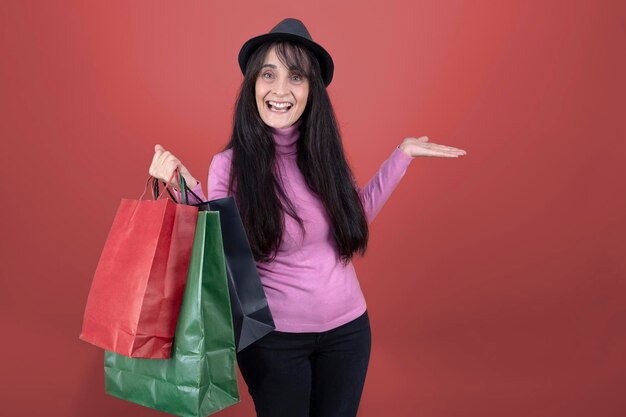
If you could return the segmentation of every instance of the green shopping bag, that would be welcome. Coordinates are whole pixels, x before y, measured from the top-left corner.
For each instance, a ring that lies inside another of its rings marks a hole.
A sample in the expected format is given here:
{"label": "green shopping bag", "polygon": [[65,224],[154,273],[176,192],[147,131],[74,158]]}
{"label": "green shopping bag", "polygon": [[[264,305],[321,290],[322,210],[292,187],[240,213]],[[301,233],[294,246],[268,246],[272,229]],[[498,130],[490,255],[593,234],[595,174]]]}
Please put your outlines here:
{"label": "green shopping bag", "polygon": [[155,409],[183,417],[203,417],[223,409],[240,401],[237,383],[235,344],[219,215],[219,211],[199,212],[189,270],[182,303],[176,328],[171,359],[150,359],[130,358],[109,351],[105,351],[105,389],[108,394]]}

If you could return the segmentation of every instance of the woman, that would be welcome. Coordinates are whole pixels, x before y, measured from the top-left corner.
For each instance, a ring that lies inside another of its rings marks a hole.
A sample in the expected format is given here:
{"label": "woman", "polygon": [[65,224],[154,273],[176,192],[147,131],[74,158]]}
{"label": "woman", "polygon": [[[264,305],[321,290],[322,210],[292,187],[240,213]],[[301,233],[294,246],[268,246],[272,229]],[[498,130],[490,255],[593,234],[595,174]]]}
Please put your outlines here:
{"label": "woman", "polygon": [[[268,33],[251,39],[241,49],[239,61],[244,77],[237,101],[231,140],[223,151],[214,156],[209,168],[207,200],[235,195],[277,329],[238,353],[237,359],[259,417],[356,416],[369,360],[371,337],[366,305],[351,260],[354,253],[365,254],[368,238],[368,226],[394,190],[411,162],[417,156],[457,157],[466,154],[461,149],[429,143],[427,137],[405,138],[364,188],[359,188],[346,161],[338,128],[326,88],[333,78],[333,60],[323,47],[313,42],[303,23],[295,19],[285,19]],[[175,168],[179,168],[194,192],[203,198],[201,185],[175,156],[157,144],[149,174],[167,182]]]}

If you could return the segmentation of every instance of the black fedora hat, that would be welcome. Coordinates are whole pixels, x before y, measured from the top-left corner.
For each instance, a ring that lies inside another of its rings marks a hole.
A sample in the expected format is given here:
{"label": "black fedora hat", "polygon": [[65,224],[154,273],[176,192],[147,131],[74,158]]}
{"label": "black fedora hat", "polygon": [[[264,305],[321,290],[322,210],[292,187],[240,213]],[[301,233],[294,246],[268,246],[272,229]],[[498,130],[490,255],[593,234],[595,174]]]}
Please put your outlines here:
{"label": "black fedora hat", "polygon": [[332,58],[328,52],[318,44],[314,42],[305,26],[300,20],[292,18],[287,18],[278,23],[269,33],[254,37],[247,41],[242,47],[238,56],[238,60],[241,71],[245,74],[247,64],[250,57],[257,48],[264,42],[273,40],[284,39],[298,43],[309,49],[317,58],[320,65],[322,78],[327,87],[333,78],[334,66]]}

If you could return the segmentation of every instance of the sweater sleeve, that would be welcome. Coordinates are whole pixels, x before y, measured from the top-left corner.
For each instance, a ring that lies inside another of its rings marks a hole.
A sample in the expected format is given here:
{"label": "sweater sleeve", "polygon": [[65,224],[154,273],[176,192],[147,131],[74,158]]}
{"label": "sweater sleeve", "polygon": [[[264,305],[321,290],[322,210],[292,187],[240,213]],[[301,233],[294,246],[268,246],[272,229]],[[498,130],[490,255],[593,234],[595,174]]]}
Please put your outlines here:
{"label": "sweater sleeve", "polygon": [[414,157],[409,156],[398,147],[396,147],[388,159],[383,162],[377,172],[363,188],[356,187],[367,217],[368,225],[372,222],[401,180]]}
{"label": "sweater sleeve", "polygon": [[222,198],[229,195],[228,188],[231,166],[231,158],[232,150],[227,151],[214,155],[209,168],[207,185],[208,183],[208,199],[211,200]]}

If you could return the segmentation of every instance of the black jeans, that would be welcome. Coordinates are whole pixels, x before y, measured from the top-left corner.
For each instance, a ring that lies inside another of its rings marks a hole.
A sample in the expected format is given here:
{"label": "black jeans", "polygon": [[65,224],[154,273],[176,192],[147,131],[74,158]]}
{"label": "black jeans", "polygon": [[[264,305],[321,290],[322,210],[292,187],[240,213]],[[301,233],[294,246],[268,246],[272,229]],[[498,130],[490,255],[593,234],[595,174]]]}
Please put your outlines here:
{"label": "black jeans", "polygon": [[237,354],[238,364],[249,391],[253,399],[258,417],[356,417],[366,375],[371,349],[371,334],[367,310],[363,315],[348,323],[325,332],[317,333],[290,333],[273,331]]}

